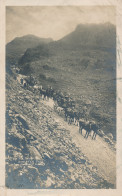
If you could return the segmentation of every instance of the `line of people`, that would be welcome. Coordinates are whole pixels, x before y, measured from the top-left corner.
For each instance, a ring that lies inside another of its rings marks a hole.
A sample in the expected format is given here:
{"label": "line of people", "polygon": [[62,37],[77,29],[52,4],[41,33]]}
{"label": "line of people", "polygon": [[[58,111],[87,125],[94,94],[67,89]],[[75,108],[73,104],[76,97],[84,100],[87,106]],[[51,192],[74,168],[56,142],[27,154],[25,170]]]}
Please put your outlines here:
{"label": "line of people", "polygon": [[70,97],[65,95],[59,91],[54,91],[54,90],[51,86],[47,86],[49,87],[45,89],[42,85],[38,86],[35,81],[33,77],[28,78],[30,79],[25,79],[21,78],[20,81],[24,88],[28,88],[30,87],[33,92],[37,94],[38,93],[43,100],[49,100],[49,98],[51,98],[53,99],[55,103],[54,106],[54,111],[55,109],[58,113],[60,115],[64,116],[65,120],[69,123],[67,124],[73,124],[77,126],[79,126],[79,133],[82,134],[83,128],[86,132],[86,133],[84,137],[87,138],[91,133],[93,130],[92,139],[96,139],[96,135],[100,133],[100,130],[98,125],[94,122],[93,121],[91,122],[82,118],[81,120],[82,115],[81,113],[76,111],[75,108],[75,101]]}
{"label": "line of people", "polygon": [[66,116],[65,117],[65,121],[67,121],[70,126],[72,124],[79,127],[79,132],[82,136],[83,132],[84,129],[86,132],[84,138],[86,138],[87,140],[88,136],[92,135],[91,136],[94,141],[96,138],[96,136],[97,134],[101,136],[102,133],[103,135],[102,130],[101,131],[98,124],[97,124],[93,121],[89,121],[82,118],[81,120],[80,115],[80,114],[76,112],[75,113],[72,109],[68,108],[66,109],[65,107],[65,110],[57,105],[55,105],[54,108],[58,113],[60,115]]}

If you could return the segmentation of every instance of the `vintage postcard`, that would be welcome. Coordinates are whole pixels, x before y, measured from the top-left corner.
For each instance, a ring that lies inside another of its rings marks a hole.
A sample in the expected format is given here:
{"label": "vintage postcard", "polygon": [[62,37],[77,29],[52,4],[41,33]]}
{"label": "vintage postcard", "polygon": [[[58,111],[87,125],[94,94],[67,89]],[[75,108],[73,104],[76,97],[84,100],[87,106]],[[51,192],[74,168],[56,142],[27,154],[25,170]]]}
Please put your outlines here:
{"label": "vintage postcard", "polygon": [[0,120],[1,142],[0,150],[1,154],[1,177],[0,190],[3,195],[55,195],[101,195],[111,195],[122,196],[122,191],[121,187],[122,179],[122,149],[121,145],[122,137],[122,83],[121,44],[122,40],[121,33],[121,13],[122,3],[118,1],[75,1],[68,1],[67,3],[63,1],[29,1],[16,1],[1,1],[1,32],[0,36],[1,46],[1,79],[0,83],[1,87],[1,116]]}

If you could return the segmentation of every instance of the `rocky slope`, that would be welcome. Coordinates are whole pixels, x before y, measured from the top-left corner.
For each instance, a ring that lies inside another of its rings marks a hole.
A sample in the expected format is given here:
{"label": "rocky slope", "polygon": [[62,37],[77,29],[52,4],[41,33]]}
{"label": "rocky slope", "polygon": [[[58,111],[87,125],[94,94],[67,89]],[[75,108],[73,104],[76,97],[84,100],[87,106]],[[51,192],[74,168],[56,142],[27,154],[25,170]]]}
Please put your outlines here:
{"label": "rocky slope", "polygon": [[68,125],[67,122],[54,111],[53,104],[53,100],[47,101],[42,100],[39,94],[34,94],[33,92],[23,88],[13,77],[7,74],[6,81],[6,186],[10,188],[43,188],[50,189],[48,188],[73,189],[88,189],[115,188],[116,184],[115,173],[115,150],[98,137],[94,142],[90,137],[87,141],[78,132],[78,128],[73,125]]}

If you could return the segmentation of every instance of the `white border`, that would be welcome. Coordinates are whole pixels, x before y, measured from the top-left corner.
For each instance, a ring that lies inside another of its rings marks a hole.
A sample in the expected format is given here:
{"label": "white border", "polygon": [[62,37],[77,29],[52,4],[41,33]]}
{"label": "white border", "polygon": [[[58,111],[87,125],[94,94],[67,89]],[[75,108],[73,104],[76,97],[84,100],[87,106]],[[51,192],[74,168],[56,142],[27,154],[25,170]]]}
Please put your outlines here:
{"label": "white border", "polygon": [[[18,196],[23,195],[21,196],[32,195],[43,195],[48,196],[46,195],[61,196],[70,196],[81,195],[94,196],[98,195],[101,196],[105,195],[110,196],[122,196],[122,140],[122,104],[118,101],[118,97],[120,98],[122,103],[122,80],[119,80],[120,77],[122,77],[122,68],[121,61],[122,57],[121,53],[122,51],[121,47],[122,43],[122,16],[121,18],[122,12],[122,0],[5,0],[0,0],[0,75],[0,130],[0,195],[2,196],[7,195],[5,196],[13,195],[11,196],[17,195]],[[118,77],[117,84],[117,188],[113,190],[92,190],[94,189],[86,190],[79,190],[75,189],[69,190],[70,189],[55,190],[27,189],[20,190],[18,189],[6,189],[5,186],[5,130],[5,75],[5,21],[5,6],[41,6],[42,5],[53,6],[60,5],[58,6],[74,5],[78,6],[79,5],[85,5],[83,6],[92,5],[106,6],[108,5],[112,6],[112,5],[116,6],[117,14],[117,38],[120,42],[120,44],[117,40],[117,79]]]}

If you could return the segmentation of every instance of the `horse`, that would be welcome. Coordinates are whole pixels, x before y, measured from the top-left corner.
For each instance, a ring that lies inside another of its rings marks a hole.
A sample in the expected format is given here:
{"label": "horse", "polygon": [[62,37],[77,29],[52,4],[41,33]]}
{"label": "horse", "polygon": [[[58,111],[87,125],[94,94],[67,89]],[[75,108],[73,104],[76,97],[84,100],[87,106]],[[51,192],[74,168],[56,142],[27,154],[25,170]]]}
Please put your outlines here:
{"label": "horse", "polygon": [[80,119],[79,122],[79,133],[83,134],[82,133],[83,128],[86,132],[85,136],[84,137],[84,138],[88,138],[89,135],[91,131],[91,122],[87,121],[83,120],[85,119]]}
{"label": "horse", "polygon": [[91,122],[87,121],[88,122],[83,123],[82,129],[85,129],[86,130],[86,134],[85,134],[84,138],[88,138],[88,137],[91,132]]}
{"label": "horse", "polygon": [[95,140],[96,139],[96,135],[97,135],[99,130],[99,126],[95,123],[91,123],[91,131],[93,131],[92,139]]}
{"label": "horse", "polygon": [[82,128],[85,122],[85,120],[83,119],[79,119],[79,133],[83,134],[82,133]]}

